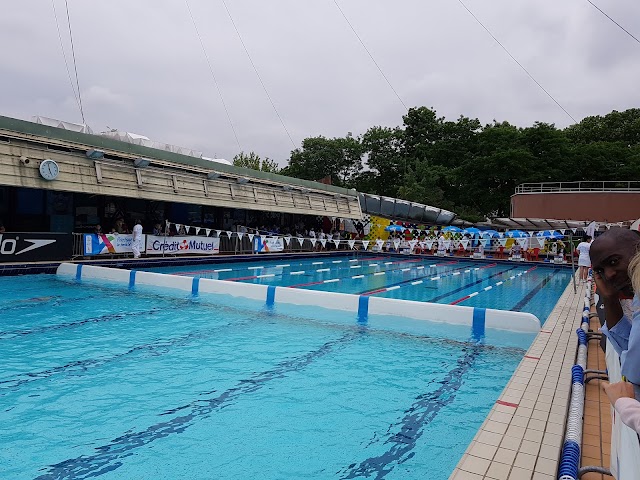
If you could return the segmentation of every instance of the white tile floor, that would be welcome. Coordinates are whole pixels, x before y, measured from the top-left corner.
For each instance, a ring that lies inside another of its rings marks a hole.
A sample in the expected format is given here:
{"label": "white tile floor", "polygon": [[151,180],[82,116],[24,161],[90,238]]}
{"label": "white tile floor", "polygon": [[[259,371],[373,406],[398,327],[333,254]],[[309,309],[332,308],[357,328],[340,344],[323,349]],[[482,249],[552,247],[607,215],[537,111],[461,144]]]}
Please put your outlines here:
{"label": "white tile floor", "polygon": [[580,326],[584,295],[584,286],[579,284],[577,295],[573,291],[574,284],[570,283],[547,320],[452,474],[450,480],[482,479],[505,480],[554,480],[562,446],[571,386],[571,369],[576,360],[577,342],[575,331]]}

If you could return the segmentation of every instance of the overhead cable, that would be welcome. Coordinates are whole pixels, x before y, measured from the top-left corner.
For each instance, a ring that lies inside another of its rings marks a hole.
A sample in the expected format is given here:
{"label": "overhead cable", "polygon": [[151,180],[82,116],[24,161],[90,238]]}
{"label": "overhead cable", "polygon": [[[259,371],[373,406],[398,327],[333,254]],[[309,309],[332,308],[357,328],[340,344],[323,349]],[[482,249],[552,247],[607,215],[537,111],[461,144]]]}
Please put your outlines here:
{"label": "overhead cable", "polygon": [[266,87],[250,54],[234,21],[229,9],[226,4],[225,0],[221,0],[242,45],[257,76],[268,99],[271,104],[287,135],[294,149],[298,147],[297,146],[292,137],[283,119],[279,113]]}
{"label": "overhead cable", "polygon": [[65,0],[66,11],[71,45],[73,62],[74,66],[76,81],[76,85],[78,97],[78,101],[82,118],[83,124],[86,124],[81,96],[81,93],[79,85],[78,72],[73,39],[70,18],[69,9],[67,0]]}
{"label": "overhead cable", "polygon": [[408,108],[387,77],[361,38],[358,34],[353,26],[337,2],[337,0],[334,0],[334,3],[340,12],[354,34],[384,79],[400,102],[405,109],[408,110]]}
{"label": "overhead cable", "polygon": [[212,65],[199,32],[189,4],[188,0],[184,0],[187,8],[197,36],[198,38],[210,72],[219,95],[224,109],[240,152],[243,151],[235,128],[231,119],[229,111],[227,107],[219,84]]}
{"label": "overhead cable", "polygon": [[605,12],[591,1],[592,0],[585,0],[589,3],[595,8],[603,15],[616,25],[634,40],[638,43],[640,44],[640,40],[631,33]]}
{"label": "overhead cable", "polygon": [[576,123],[578,123],[578,121],[546,90],[533,76],[509,51],[493,34],[476,16],[467,6],[462,0],[458,0],[458,1],[476,21],[510,57],[527,75],[561,110]]}
{"label": "overhead cable", "polygon": [[56,25],[62,53],[68,77],[73,94],[75,100],[82,115],[82,109],[80,108],[80,104],[78,96],[76,92],[75,86],[72,79],[66,55],[63,41],[60,29],[59,22],[55,6],[55,0],[51,0]]}

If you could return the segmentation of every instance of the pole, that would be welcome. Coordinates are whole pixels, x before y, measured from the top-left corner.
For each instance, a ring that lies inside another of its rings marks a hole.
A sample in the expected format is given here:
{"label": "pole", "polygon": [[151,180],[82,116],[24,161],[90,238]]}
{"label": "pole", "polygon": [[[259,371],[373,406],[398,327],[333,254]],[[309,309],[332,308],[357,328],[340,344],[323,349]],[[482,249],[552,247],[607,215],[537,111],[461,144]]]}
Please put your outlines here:
{"label": "pole", "polygon": [[571,254],[571,261],[573,277],[573,281],[574,293],[577,293],[576,277],[576,273],[574,261],[574,250],[573,241],[572,230],[569,230],[569,239]]}

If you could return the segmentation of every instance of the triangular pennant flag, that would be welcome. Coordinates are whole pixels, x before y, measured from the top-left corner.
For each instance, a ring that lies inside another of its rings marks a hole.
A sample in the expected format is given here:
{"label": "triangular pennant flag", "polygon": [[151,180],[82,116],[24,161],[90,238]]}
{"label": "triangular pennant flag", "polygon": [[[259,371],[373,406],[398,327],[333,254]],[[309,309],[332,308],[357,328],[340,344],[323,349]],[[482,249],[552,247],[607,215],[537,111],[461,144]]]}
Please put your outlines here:
{"label": "triangular pennant flag", "polygon": [[237,232],[238,237],[241,241],[244,235],[244,232]]}
{"label": "triangular pennant flag", "polygon": [[571,229],[574,235],[575,233],[576,235],[576,233],[578,229],[577,228],[573,228]]}
{"label": "triangular pennant flag", "polygon": [[433,246],[434,240],[427,240],[429,241],[425,241],[425,242],[427,249],[431,250]]}
{"label": "triangular pennant flag", "polygon": [[376,244],[379,248],[383,248],[382,247],[384,243],[384,241],[379,239],[377,241],[376,239]]}
{"label": "triangular pennant flag", "polygon": [[221,231],[222,230],[215,230],[218,237],[220,237]]}
{"label": "triangular pennant flag", "polygon": [[301,246],[302,246],[304,242],[304,238],[300,237],[297,237],[298,242],[300,245]]}
{"label": "triangular pennant flag", "polygon": [[183,224],[174,224],[177,232],[179,231],[182,225]]}
{"label": "triangular pennant flag", "polygon": [[507,234],[509,238],[513,238],[513,232],[507,232]]}
{"label": "triangular pennant flag", "polygon": [[467,249],[469,244],[469,240],[467,239],[463,239],[465,240],[461,240],[460,243],[463,247],[465,249]]}
{"label": "triangular pennant flag", "polygon": [[312,245],[313,248],[314,246],[314,249],[317,242],[317,239],[314,237],[310,239],[310,241]]}
{"label": "triangular pennant flag", "polygon": [[347,242],[349,246],[350,249],[353,249],[355,244],[355,240],[348,240]]}
{"label": "triangular pennant flag", "polygon": [[290,236],[285,236],[287,237],[284,237],[285,242],[287,246],[290,244],[291,238]]}
{"label": "triangular pennant flag", "polygon": [[368,246],[370,242],[369,240],[363,240],[362,243],[365,250],[367,250]]}
{"label": "triangular pennant flag", "polygon": [[503,247],[505,247],[508,239],[504,238],[499,238],[501,239],[498,239],[499,244]]}
{"label": "triangular pennant flag", "polygon": [[211,229],[205,229],[206,235],[209,236],[211,232]]}
{"label": "triangular pennant flag", "polygon": [[487,238],[483,239],[483,242],[485,247],[489,247],[491,243],[491,239],[490,238]]}
{"label": "triangular pennant flag", "polygon": [[524,238],[520,238],[516,239],[516,241],[523,249],[527,249],[527,245],[529,240],[530,239],[522,237]]}
{"label": "triangular pennant flag", "polygon": [[251,233],[248,233],[247,235],[250,241],[253,242],[253,241],[255,234]]}
{"label": "triangular pennant flag", "polygon": [[395,250],[396,249],[398,249],[400,245],[400,240],[396,239],[393,242]]}
{"label": "triangular pennant flag", "polygon": [[333,242],[335,244],[336,248],[338,248],[340,243],[340,240],[338,240],[334,239]]}
{"label": "triangular pennant flag", "polygon": [[232,234],[232,232],[230,231],[225,231],[226,234],[229,239],[231,238]]}
{"label": "triangular pennant flag", "polygon": [[326,244],[327,240],[323,238],[324,239],[320,239],[320,242],[323,248],[327,245]]}
{"label": "triangular pennant flag", "polygon": [[263,244],[266,242],[267,236],[262,234],[259,235],[259,236]]}
{"label": "triangular pennant flag", "polygon": [[498,234],[499,238],[503,238],[504,237],[504,233],[503,232],[499,232]]}
{"label": "triangular pennant flag", "polygon": [[528,231],[530,232],[527,232],[530,237],[531,237],[535,234],[534,233],[533,231]]}
{"label": "triangular pennant flag", "polygon": [[451,246],[451,242],[452,244],[451,240],[444,240],[443,244],[445,249],[447,249],[448,250]]}
{"label": "triangular pennant flag", "polygon": [[198,235],[201,229],[201,227],[195,227],[195,234]]}
{"label": "triangular pennant flag", "polygon": [[412,250],[413,250],[418,242],[417,240],[410,240],[409,243],[410,246]]}

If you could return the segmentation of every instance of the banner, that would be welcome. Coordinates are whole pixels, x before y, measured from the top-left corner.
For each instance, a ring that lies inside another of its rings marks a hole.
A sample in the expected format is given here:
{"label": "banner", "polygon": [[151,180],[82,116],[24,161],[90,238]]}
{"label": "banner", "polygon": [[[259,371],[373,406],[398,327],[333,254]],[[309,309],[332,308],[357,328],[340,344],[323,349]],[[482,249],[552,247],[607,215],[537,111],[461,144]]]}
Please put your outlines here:
{"label": "banner", "polygon": [[[130,253],[132,252],[132,248],[133,234],[123,234],[112,233],[108,234],[83,234],[83,253],[85,256],[105,254]],[[144,245],[146,235],[142,235],[142,245]]]}
{"label": "banner", "polygon": [[0,235],[0,262],[19,262],[44,261],[67,260],[71,258],[73,251],[73,243],[72,234],[68,233],[4,233]]}
{"label": "banner", "polygon": [[219,254],[219,249],[220,239],[200,236],[174,236],[170,237],[147,235],[146,249],[146,253],[150,255],[167,254]]}
{"label": "banner", "polygon": [[254,251],[255,253],[259,253],[280,252],[284,250],[284,239],[281,237],[267,237],[262,235],[260,236],[256,236],[253,243]]}

